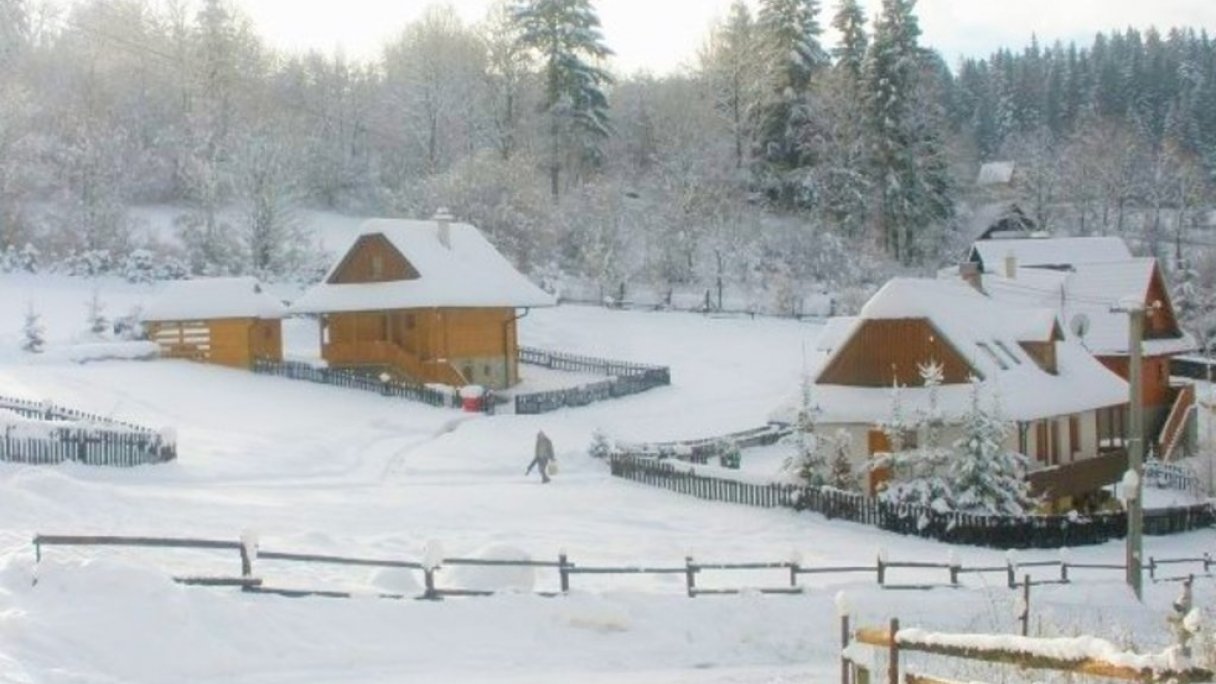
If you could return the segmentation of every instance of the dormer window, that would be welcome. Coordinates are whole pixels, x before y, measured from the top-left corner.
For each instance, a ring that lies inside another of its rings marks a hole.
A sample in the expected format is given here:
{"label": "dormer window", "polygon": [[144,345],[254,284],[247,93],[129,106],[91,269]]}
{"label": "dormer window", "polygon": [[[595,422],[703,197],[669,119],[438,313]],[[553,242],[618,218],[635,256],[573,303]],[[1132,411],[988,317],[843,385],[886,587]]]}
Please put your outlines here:
{"label": "dormer window", "polygon": [[1056,345],[1054,340],[1050,340],[1045,342],[1021,342],[1020,345],[1023,349],[1036,363],[1043,371],[1054,375],[1058,374],[1058,370],[1056,354]]}

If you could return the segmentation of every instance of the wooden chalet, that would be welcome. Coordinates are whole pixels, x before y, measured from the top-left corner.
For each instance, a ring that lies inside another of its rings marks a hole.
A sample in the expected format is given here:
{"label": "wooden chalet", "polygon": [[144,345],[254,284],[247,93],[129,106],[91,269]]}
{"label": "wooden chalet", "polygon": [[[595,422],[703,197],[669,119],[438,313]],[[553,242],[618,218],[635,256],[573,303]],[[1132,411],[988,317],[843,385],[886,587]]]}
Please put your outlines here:
{"label": "wooden chalet", "polygon": [[518,383],[518,346],[516,322],[529,308],[555,305],[554,298],[528,281],[471,225],[454,222],[443,213],[429,221],[379,219],[366,222],[352,245],[319,284],[308,290],[292,307],[294,313],[321,315],[321,355],[331,367],[361,368],[377,372],[385,371],[419,383],[440,383],[455,386],[474,384],[500,390]]}
{"label": "wooden chalet", "polygon": [[[1125,379],[1129,377],[1129,315],[1113,309],[1127,297],[1143,303],[1147,313],[1142,350],[1142,400],[1145,411],[1145,443],[1157,455],[1166,460],[1188,449],[1192,440],[1191,409],[1195,393],[1191,383],[1170,380],[1170,358],[1198,348],[1192,337],[1181,330],[1159,265],[1154,258],[1133,257],[1120,238],[1096,237],[1092,238],[1043,238],[1023,240],[992,240],[975,243],[972,261],[981,267],[978,285],[995,299],[1032,306],[1046,306],[1055,309],[1070,336],[1076,337],[1098,360]],[[1120,423],[1110,431],[1122,433],[1122,422],[1126,420],[1124,410],[1110,412],[1109,420]]]}
{"label": "wooden chalet", "polygon": [[158,344],[162,357],[182,358],[240,368],[251,368],[255,358],[282,360],[281,319],[287,311],[282,302],[267,293],[256,279],[249,277],[207,278],[171,282],[142,312],[141,317],[150,339]]}
{"label": "wooden chalet", "polygon": [[[960,280],[900,278],[890,281],[864,307],[858,317],[832,319],[820,338],[820,349],[828,355],[813,377],[810,397],[817,412],[817,429],[828,435],[843,429],[849,436],[856,471],[869,473],[869,489],[873,494],[891,474],[870,470],[866,461],[892,449],[880,424],[891,420],[893,386],[899,386],[901,410],[909,416],[928,410],[929,390],[923,386],[919,367],[930,362],[942,365],[944,382],[936,389],[939,414],[943,423],[942,446],[948,446],[961,436],[960,424],[970,408],[972,377],[983,382],[986,394],[999,396],[1003,417],[1017,427],[1009,433],[1007,448],[1029,455],[1037,471],[1031,478],[1037,488],[1061,506],[1117,480],[1126,467],[1126,455],[1105,445],[1101,414],[1126,402],[1127,384],[1066,335],[1052,310],[1013,305],[982,294]],[[779,420],[792,421],[798,407],[791,404],[776,415]],[[909,433],[904,444],[913,445],[922,437]]]}

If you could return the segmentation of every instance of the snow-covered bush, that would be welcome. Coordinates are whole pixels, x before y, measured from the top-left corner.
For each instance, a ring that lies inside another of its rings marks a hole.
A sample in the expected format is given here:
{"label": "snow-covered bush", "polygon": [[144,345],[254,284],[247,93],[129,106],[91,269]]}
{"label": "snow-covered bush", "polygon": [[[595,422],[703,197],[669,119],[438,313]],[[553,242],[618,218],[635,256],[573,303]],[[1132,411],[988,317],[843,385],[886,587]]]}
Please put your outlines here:
{"label": "snow-covered bush", "polygon": [[596,429],[592,434],[592,440],[587,453],[592,457],[605,460],[613,454],[613,447],[607,436],[602,430]]}
{"label": "snow-covered bush", "polygon": [[40,251],[30,243],[26,243],[20,250],[11,244],[0,252],[0,273],[25,272],[37,272],[40,264]]}
{"label": "snow-covered bush", "polygon": [[138,305],[131,308],[126,315],[115,318],[112,325],[112,330],[114,337],[120,340],[143,340],[147,339],[147,334],[141,321],[142,311]]}
{"label": "snow-covered bush", "polygon": [[109,250],[99,249],[72,253],[55,265],[55,270],[70,276],[85,277],[94,277],[108,274],[112,272],[114,267],[114,260]]}
{"label": "snow-covered bush", "polygon": [[717,450],[719,459],[719,465],[726,468],[737,469],[741,466],[741,451],[737,443],[732,440],[724,440]]}

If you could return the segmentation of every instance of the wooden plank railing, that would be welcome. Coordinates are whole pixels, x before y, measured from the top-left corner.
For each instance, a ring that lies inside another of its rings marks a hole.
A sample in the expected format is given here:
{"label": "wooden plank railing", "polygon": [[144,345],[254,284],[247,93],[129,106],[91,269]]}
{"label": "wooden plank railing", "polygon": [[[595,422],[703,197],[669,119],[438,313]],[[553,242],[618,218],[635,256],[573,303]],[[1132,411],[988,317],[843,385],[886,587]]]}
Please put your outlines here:
{"label": "wooden plank railing", "polygon": [[1158,459],[1168,462],[1174,459],[1175,453],[1185,437],[1195,403],[1196,398],[1194,384],[1187,383],[1178,388],[1170,411],[1158,439]]}

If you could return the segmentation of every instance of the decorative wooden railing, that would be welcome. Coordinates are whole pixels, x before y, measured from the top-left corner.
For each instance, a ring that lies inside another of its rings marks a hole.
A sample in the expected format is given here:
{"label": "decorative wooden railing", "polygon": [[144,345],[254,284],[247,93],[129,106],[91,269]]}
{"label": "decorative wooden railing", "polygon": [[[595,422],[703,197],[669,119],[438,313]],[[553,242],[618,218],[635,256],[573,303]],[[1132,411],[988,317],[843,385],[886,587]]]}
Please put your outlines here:
{"label": "decorative wooden railing", "polygon": [[382,365],[393,369],[408,377],[410,381],[424,383],[438,383],[458,387],[468,384],[466,379],[449,362],[441,360],[424,360],[397,345],[385,341],[346,343],[331,343],[324,346],[324,357],[332,367],[339,368],[345,366],[373,366]]}
{"label": "decorative wooden railing", "polygon": [[1187,383],[1179,387],[1166,421],[1159,435],[1157,450],[1159,459],[1166,462],[1173,460],[1175,453],[1185,437],[1191,416],[1191,410],[1195,404],[1195,389],[1193,384]]}

